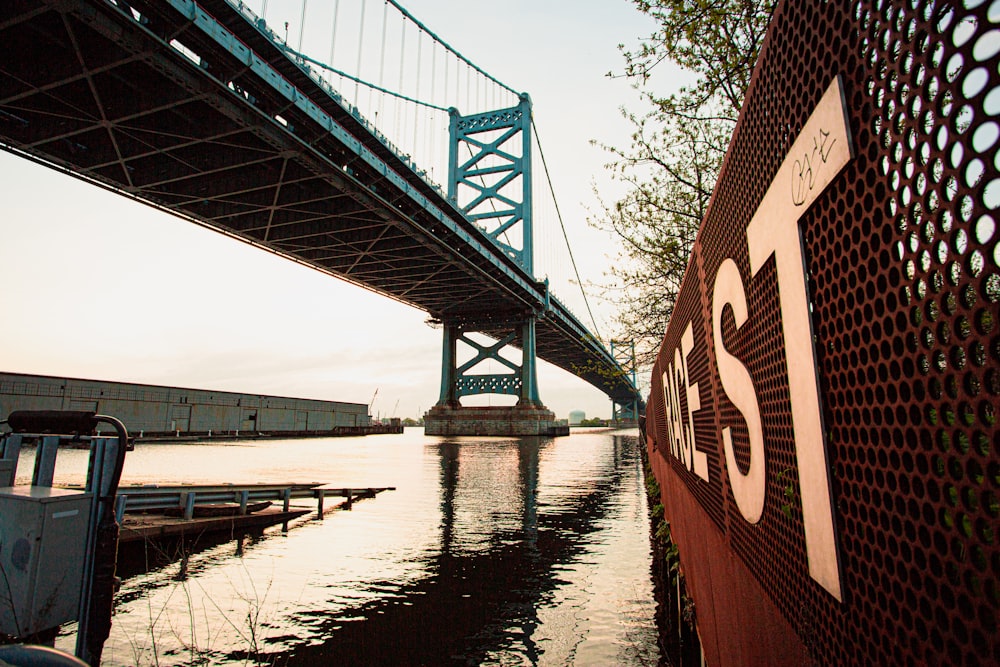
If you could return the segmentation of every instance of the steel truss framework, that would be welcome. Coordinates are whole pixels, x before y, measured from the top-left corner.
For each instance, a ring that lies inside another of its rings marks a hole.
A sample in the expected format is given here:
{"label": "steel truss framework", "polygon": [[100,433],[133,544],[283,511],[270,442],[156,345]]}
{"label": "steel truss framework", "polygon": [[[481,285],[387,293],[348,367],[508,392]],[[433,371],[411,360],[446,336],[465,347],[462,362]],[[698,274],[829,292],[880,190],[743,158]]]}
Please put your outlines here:
{"label": "steel truss framework", "polygon": [[[529,96],[522,93],[519,106],[462,117],[455,109],[450,110],[449,199],[459,204],[465,214],[484,228],[496,245],[517,262],[524,270],[533,275],[533,244],[531,170],[531,105]],[[462,190],[472,193],[467,202],[462,200]],[[519,247],[509,240],[512,233],[519,238]],[[463,149],[469,153],[468,159],[464,158]]]}
{"label": "steel truss framework", "polygon": [[[611,354],[621,370],[633,386],[637,386],[637,366],[634,342],[630,341],[626,342],[610,340]],[[616,423],[637,421],[640,415],[640,411],[644,406],[638,398],[629,399],[622,402],[612,398],[613,419]]]}
{"label": "steel truss framework", "polygon": [[[491,345],[483,344],[467,336],[459,327],[446,325],[444,329],[444,338],[442,358],[442,381],[439,405],[457,407],[462,396],[485,394],[515,395],[519,397],[518,405],[541,406],[537,385],[536,356],[533,347],[535,319],[529,318],[514,331]],[[473,374],[467,373],[481,363],[491,359],[510,369],[511,373],[493,374]],[[521,347],[522,361],[519,365],[501,356],[499,351],[508,346]],[[459,366],[457,362],[457,342],[464,343],[475,350],[474,356]]]}
{"label": "steel truss framework", "polygon": [[[529,274],[533,274],[533,238],[531,192],[531,104],[528,95],[521,95],[519,106],[462,117],[455,108],[450,111],[450,136],[448,197],[472,220],[483,227],[495,245]],[[519,395],[519,405],[540,405],[536,375],[536,314],[530,313],[509,325],[509,333],[490,346],[482,345],[464,335],[458,327],[445,327],[440,404],[456,406],[462,396],[482,394]],[[469,374],[481,362],[492,360],[514,371],[507,374]],[[475,357],[457,367],[456,345],[461,340],[476,351]],[[507,346],[521,347],[522,361],[519,366],[500,355],[501,350]],[[518,243],[509,240],[511,235],[517,237]],[[464,198],[463,191],[472,195]]]}

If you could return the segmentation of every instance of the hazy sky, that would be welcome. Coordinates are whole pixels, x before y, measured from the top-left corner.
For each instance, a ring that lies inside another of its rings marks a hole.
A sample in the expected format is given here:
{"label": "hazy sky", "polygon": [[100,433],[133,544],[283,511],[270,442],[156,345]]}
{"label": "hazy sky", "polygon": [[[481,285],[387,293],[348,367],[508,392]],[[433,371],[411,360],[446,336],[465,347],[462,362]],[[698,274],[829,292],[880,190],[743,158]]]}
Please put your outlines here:
{"label": "hazy sky", "polygon": [[[0,370],[368,403],[378,390],[372,413],[414,418],[437,401],[440,383],[441,332],[426,325],[421,312],[5,153],[0,151],[0,313]],[[405,7],[438,35],[498,79],[532,96],[536,124],[583,282],[601,280],[617,251],[612,240],[586,226],[588,211],[596,206],[591,184],[611,198],[616,191],[602,167],[608,156],[590,141],[627,145],[630,128],[617,110],[624,104],[636,108],[636,94],[625,81],[607,79],[606,72],[622,69],[618,43],[632,45],[653,26],[625,0],[517,0],[501,3],[472,0],[407,0]],[[571,409],[584,409],[589,416],[610,416],[610,402],[600,391],[543,361],[539,367],[540,398],[563,419]],[[271,0],[269,4],[247,3],[278,31],[288,19],[290,44],[298,44],[299,0]],[[562,244],[562,234],[553,215],[537,215],[536,246]],[[590,326],[581,298],[564,281],[553,290]],[[302,50],[326,62],[330,45],[308,33]],[[611,306],[590,297],[603,336],[608,337]],[[311,0],[310,12],[321,11],[336,0]],[[506,404],[505,397],[480,397],[478,404]],[[361,0],[339,0],[344,12]],[[306,18],[311,31],[319,20]]]}

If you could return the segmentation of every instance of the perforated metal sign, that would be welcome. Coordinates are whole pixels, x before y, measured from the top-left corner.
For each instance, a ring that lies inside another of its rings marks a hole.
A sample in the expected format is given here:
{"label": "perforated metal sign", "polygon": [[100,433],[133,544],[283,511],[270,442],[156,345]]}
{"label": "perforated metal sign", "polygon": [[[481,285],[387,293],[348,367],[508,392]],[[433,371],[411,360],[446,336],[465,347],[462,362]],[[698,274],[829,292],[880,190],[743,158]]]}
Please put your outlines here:
{"label": "perforated metal sign", "polygon": [[[1000,430],[995,422],[1000,401],[1000,176],[1000,2],[910,2],[786,2],[778,6],[655,368],[647,413],[648,435],[658,455],[661,486],[709,659],[803,655],[824,664],[1000,663],[996,631],[1000,553],[997,541]],[[800,644],[790,653],[767,646],[776,639],[730,620],[761,613]]]}

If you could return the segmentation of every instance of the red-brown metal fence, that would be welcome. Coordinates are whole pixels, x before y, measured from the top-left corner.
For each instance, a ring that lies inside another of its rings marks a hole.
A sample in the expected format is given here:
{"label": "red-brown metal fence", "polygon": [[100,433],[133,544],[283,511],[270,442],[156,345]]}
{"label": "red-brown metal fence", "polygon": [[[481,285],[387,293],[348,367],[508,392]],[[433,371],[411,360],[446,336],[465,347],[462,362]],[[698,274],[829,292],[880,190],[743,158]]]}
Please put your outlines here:
{"label": "red-brown metal fence", "polygon": [[821,664],[1000,664],[997,636],[1000,490],[1000,228],[1000,2],[868,1],[795,1],[779,3],[652,377],[646,424],[666,507],[709,664],[816,661]]}

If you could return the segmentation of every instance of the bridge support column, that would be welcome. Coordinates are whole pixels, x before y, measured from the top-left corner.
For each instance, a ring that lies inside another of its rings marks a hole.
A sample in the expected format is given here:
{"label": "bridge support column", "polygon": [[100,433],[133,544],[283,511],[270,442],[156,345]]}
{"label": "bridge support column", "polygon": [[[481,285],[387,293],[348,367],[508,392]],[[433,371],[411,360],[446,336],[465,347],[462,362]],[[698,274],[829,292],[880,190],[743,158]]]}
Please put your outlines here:
{"label": "bridge support column", "polygon": [[522,326],[522,344],[523,358],[521,370],[521,389],[518,406],[527,407],[542,407],[537,386],[536,341],[535,332],[536,318],[531,316]]}
{"label": "bridge support column", "polygon": [[448,324],[443,324],[443,333],[442,365],[440,397],[436,406],[456,408],[460,406],[457,393],[457,374],[456,359],[457,343],[461,333],[456,325]]}
{"label": "bridge support column", "polygon": [[612,402],[613,416],[613,424],[619,428],[626,428],[638,426],[640,413],[638,400],[633,399],[624,403],[619,403],[613,400]]}
{"label": "bridge support column", "polygon": [[[441,392],[438,403],[424,415],[425,432],[430,435],[466,435],[535,436],[568,435],[568,426],[557,424],[554,414],[541,403],[538,392],[535,350],[535,319],[533,315],[517,326],[515,331],[492,345],[482,343],[466,336],[461,326],[446,323],[443,327],[442,368]],[[485,393],[518,395],[518,403],[513,406],[461,406],[460,397]],[[486,375],[465,373],[484,360],[493,360],[510,369],[511,373]],[[517,343],[522,349],[522,361],[519,366],[498,354],[502,348]],[[457,349],[459,340],[477,351],[472,359],[461,365],[457,364]]]}
{"label": "bridge support column", "polygon": [[[614,426],[622,428],[639,426],[639,418],[644,409],[637,395],[633,395],[624,400],[612,398],[612,412]],[[626,342],[611,340],[611,354],[622,370],[629,378],[632,387],[637,386],[637,366],[634,342],[630,341]]]}

